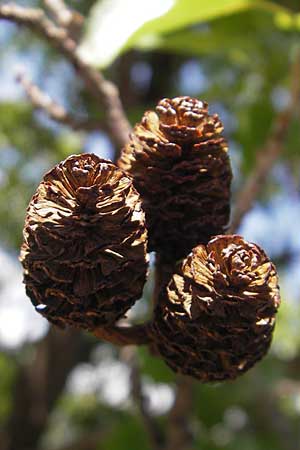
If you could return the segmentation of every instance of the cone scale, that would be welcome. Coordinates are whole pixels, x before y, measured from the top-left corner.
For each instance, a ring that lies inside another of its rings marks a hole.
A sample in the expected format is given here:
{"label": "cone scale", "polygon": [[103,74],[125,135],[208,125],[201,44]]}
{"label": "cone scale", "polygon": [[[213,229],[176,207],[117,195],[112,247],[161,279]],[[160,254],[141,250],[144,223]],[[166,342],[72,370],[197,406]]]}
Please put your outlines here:
{"label": "cone scale", "polygon": [[232,177],[227,144],[222,135],[223,125],[216,114],[209,114],[207,103],[188,97],[179,97],[172,99],[163,99],[157,104],[156,111],[147,111],[140,123],[135,126],[130,142],[124,149],[119,160],[119,166],[131,174],[136,188],[140,192],[143,202],[149,234],[149,248],[174,259],[186,256],[198,243],[207,243],[211,236],[224,233],[229,220],[230,208],[230,186]]}
{"label": "cone scale", "polygon": [[109,161],[103,160],[92,154],[83,154],[68,157],[45,175],[28,207],[24,230],[24,240],[20,257],[24,270],[24,281],[26,285],[26,291],[37,311],[53,323],[60,326],[71,325],[92,330],[99,326],[109,326],[125,314],[137,299],[141,296],[146,277],[148,259],[146,254],[147,234],[144,222],[144,216],[139,195],[133,186],[130,178],[121,170]]}
{"label": "cone scale", "polygon": [[156,308],[152,334],[158,352],[174,371],[197,378],[203,382],[220,381],[235,378],[249,369],[266,354],[270,345],[275,322],[275,317],[280,301],[276,269],[262,249],[236,235],[215,237],[206,245],[197,246],[183,262],[171,279],[165,292]]}
{"label": "cone scale", "polygon": [[[24,238],[20,258],[23,267],[26,291],[37,311],[54,324],[60,326],[76,326],[93,332],[95,336],[117,345],[149,345],[175,372],[191,376],[203,382],[215,382],[234,379],[248,370],[267,353],[272,339],[276,313],[280,303],[277,273],[275,267],[261,248],[237,235],[226,235],[230,211],[230,188],[232,176],[227,143],[222,134],[223,126],[217,114],[209,114],[207,102],[187,97],[160,100],[155,111],[146,111],[140,123],[136,125],[127,145],[123,150],[117,166],[92,154],[73,155],[58,164],[44,176],[29,204],[23,234]],[[141,296],[146,278],[148,262],[147,251],[156,251],[156,285],[154,291],[154,315],[151,322],[126,328],[115,325]]]}

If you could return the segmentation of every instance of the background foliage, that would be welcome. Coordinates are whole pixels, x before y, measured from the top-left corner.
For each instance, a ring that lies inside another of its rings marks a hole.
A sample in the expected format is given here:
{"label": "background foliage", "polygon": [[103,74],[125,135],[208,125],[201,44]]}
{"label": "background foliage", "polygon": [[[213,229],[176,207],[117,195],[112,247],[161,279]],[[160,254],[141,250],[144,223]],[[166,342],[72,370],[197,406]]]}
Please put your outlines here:
{"label": "background foliage", "polygon": [[[74,0],[68,3],[89,18],[80,45],[81,56],[100,69],[117,84],[132,125],[162,97],[189,95],[208,100],[211,111],[219,113],[225,125],[225,134],[229,141],[234,173],[233,200],[256,164],[256,152],[264,145],[276,117],[289,101],[290,68],[300,49],[300,10],[298,1],[204,0],[147,1],[115,0],[90,1]],[[17,257],[26,206],[43,173],[55,163],[72,153],[92,151],[104,157],[113,157],[115,150],[107,135],[101,130],[89,133],[77,132],[50,121],[43,112],[35,112],[14,79],[16,68],[26,71],[37,84],[71,111],[101,119],[103,112],[95,100],[86,94],[80,81],[62,57],[27,30],[19,30],[13,25],[0,22],[0,259],[2,263],[0,277],[0,426],[3,434],[16,410],[25,411],[17,432],[26,435],[26,394],[23,405],[15,402],[20,370],[32,365],[44,342],[51,340],[45,320],[36,316],[25,296]],[[268,176],[252,211],[245,217],[239,232],[264,247],[277,265],[281,276],[282,303],[272,349],[263,362],[235,382],[212,386],[194,383],[194,407],[187,418],[194,441],[190,448],[199,449],[292,450],[300,448],[300,330],[300,242],[299,231],[300,209],[300,139],[298,114],[290,125],[284,151]],[[46,415],[36,448],[52,449],[145,450],[151,447],[130,392],[130,373],[123,353],[89,336],[73,333],[52,346],[52,360],[47,359],[47,374],[54,384],[62,374],[55,370],[59,354],[70,351],[70,362],[63,369],[67,384],[56,382],[61,391],[53,405],[49,399],[45,411],[36,413]],[[162,428],[166,426],[166,416],[174,399],[174,374],[162,363],[140,347],[139,352],[143,383],[150,410]],[[132,314],[133,321],[143,320],[149,313],[151,277],[143,299]],[[27,6],[41,6],[38,1],[23,1],[18,3]],[[45,381],[43,370],[39,382]],[[0,447],[6,448],[2,439]]]}

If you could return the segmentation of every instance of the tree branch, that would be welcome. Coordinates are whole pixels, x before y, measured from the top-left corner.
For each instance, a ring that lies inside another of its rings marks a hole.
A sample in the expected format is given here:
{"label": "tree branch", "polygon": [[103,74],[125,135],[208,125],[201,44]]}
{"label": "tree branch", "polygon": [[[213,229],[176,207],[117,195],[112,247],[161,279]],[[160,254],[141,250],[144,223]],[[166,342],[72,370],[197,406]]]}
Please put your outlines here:
{"label": "tree branch", "polygon": [[177,378],[177,389],[175,402],[168,416],[167,433],[167,444],[165,450],[187,450],[191,448],[193,437],[190,428],[190,416],[193,406],[193,381],[191,378],[179,375]]}
{"label": "tree branch", "polygon": [[81,14],[76,11],[71,10],[65,3],[63,0],[42,0],[45,6],[53,16],[54,20],[56,21],[58,25],[65,28],[69,28],[72,23],[76,20],[78,21],[78,25],[82,26],[84,22],[84,18]]}
{"label": "tree branch", "polygon": [[[188,450],[192,441],[192,436],[189,429],[189,424],[190,416],[193,404],[193,382],[191,378],[178,375],[176,381],[177,387],[174,405],[168,415],[168,422],[164,450]],[[175,264],[160,254],[156,254],[155,271],[155,283],[153,295],[153,304],[154,308],[160,300],[160,296],[163,295],[167,285],[171,277],[175,270]],[[156,353],[154,347],[153,349],[154,353]]]}
{"label": "tree branch", "polygon": [[1,450],[33,450],[37,448],[41,436],[47,424],[49,415],[64,386],[67,377],[71,369],[82,360],[86,360],[89,354],[90,347],[83,345],[82,335],[76,331],[72,330],[62,331],[55,327],[51,327],[46,337],[37,345],[34,360],[28,364],[21,364],[14,387],[12,414],[6,427],[3,441],[0,442]]}
{"label": "tree branch", "polygon": [[293,118],[295,111],[299,106],[300,90],[300,55],[297,54],[291,68],[291,78],[290,101],[286,108],[279,114],[275,120],[272,128],[264,146],[257,152],[257,159],[256,164],[252,172],[249,176],[243,188],[239,194],[236,203],[235,209],[231,223],[229,233],[235,233],[245,215],[251,208],[257,196],[261,190],[272,167],[284,149],[284,146],[290,124]]}
{"label": "tree branch", "polygon": [[60,104],[50,98],[48,94],[44,92],[36,85],[22,74],[17,75],[17,81],[22,85],[26,93],[34,108],[42,110],[53,120],[61,124],[68,126],[74,130],[93,131],[101,129],[101,125],[100,121],[86,118],[81,119],[75,117],[64,109]]}
{"label": "tree branch", "polygon": [[91,431],[81,436],[76,440],[65,446],[59,448],[58,450],[94,450],[99,448],[99,449],[103,448],[100,445],[103,440],[111,430],[102,430],[98,431]]}
{"label": "tree branch", "polygon": [[[55,20],[60,26],[64,27],[68,27],[69,24],[72,20],[72,11],[68,8],[63,0],[43,0],[43,2],[45,6],[52,14]],[[82,20],[83,22],[83,17]]]}
{"label": "tree branch", "polygon": [[63,0],[44,0],[45,7],[48,9],[54,20],[57,24],[63,28],[65,28],[69,36],[76,42],[78,42],[81,36],[84,22],[84,17],[79,13],[70,9]]}
{"label": "tree branch", "polygon": [[131,392],[135,405],[136,405],[145,429],[149,437],[150,443],[153,450],[162,450],[163,446],[163,435],[155,420],[151,415],[148,409],[148,397],[144,394],[140,370],[138,363],[136,348],[132,347],[127,347],[122,350],[121,356],[124,361],[128,364],[131,370],[131,374],[130,378],[131,382]]}
{"label": "tree branch", "polygon": [[153,307],[155,307],[158,302],[160,297],[165,290],[171,278],[171,277],[175,270],[176,262],[165,259],[163,254],[156,253],[155,265],[155,269],[154,288],[152,299]]}
{"label": "tree branch", "polygon": [[146,345],[151,343],[150,330],[150,323],[144,323],[144,324],[132,326],[124,327],[126,326],[115,326],[104,328],[99,328],[93,331],[94,336],[102,340],[104,340],[118,346],[135,345]]}
{"label": "tree branch", "polygon": [[105,120],[106,128],[113,142],[118,146],[124,146],[127,142],[131,128],[122,106],[117,87],[112,83],[104,78],[101,73],[84,62],[76,52],[76,42],[70,38],[66,29],[55,25],[52,21],[47,18],[43,10],[32,8],[25,8],[11,3],[0,6],[0,18],[13,22],[26,27],[33,31],[45,40],[67,58],[84,82],[86,87],[89,91],[105,108]]}
{"label": "tree branch", "polygon": [[[168,415],[167,428],[166,433],[164,450],[189,450],[192,444],[193,438],[190,428],[190,423],[191,412],[193,408],[193,380],[187,376],[177,375],[176,380],[177,390],[176,388],[175,400],[174,404]],[[161,289],[165,289],[172,273],[174,273],[174,266],[164,261],[162,257],[157,255],[158,258],[156,262],[156,280],[153,298],[154,308],[161,294]],[[153,348],[154,352],[155,354],[155,348]]]}

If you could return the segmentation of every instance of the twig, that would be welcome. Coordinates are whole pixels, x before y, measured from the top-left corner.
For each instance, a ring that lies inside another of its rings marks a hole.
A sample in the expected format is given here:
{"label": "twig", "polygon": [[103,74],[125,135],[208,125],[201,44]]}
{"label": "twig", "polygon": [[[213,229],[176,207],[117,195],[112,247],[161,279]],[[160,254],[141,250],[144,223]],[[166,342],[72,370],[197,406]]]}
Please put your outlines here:
{"label": "twig", "polygon": [[107,328],[99,328],[93,331],[94,336],[102,340],[104,340],[118,346],[135,345],[146,345],[151,343],[150,330],[150,323],[144,323],[144,324],[132,326],[114,326]]}
{"label": "twig", "polygon": [[[52,14],[55,20],[60,26],[65,27],[67,28],[72,21],[73,19],[74,11],[71,11],[67,6],[63,0],[44,0],[44,3],[46,7]],[[81,22],[83,23],[84,19],[79,13],[77,13],[81,18]]]}
{"label": "twig", "polygon": [[137,358],[136,349],[133,347],[128,347],[122,351],[122,359],[130,366],[131,370],[131,391],[132,397],[137,407],[144,425],[144,427],[149,437],[152,449],[155,450],[162,450],[163,446],[163,435],[158,425],[154,419],[151,415],[148,409],[148,399],[144,393],[142,383],[140,371]]}
{"label": "twig", "polygon": [[186,450],[190,448],[192,443],[193,437],[190,428],[190,417],[193,406],[193,382],[191,378],[181,376],[177,376],[177,390],[175,402],[168,416],[167,435],[167,445],[165,450]]}
{"label": "twig", "polygon": [[251,208],[265,181],[272,167],[284,149],[284,145],[291,121],[293,118],[295,111],[299,106],[300,88],[300,58],[299,53],[295,58],[294,62],[291,68],[291,78],[290,101],[286,109],[279,113],[274,123],[269,136],[266,141],[264,146],[257,152],[257,159],[256,164],[253,170],[237,198],[235,209],[230,228],[229,233],[235,233],[245,215]]}
{"label": "twig", "polygon": [[100,72],[85,63],[76,52],[76,42],[68,36],[68,32],[63,28],[57,26],[47,18],[43,10],[32,8],[25,8],[11,3],[0,6],[0,18],[28,27],[30,30],[35,32],[47,41],[68,59],[84,82],[86,87],[89,91],[105,108],[105,121],[107,130],[113,142],[118,146],[124,146],[127,142],[131,128],[123,109],[119,96],[117,87],[112,83],[104,78]]}
{"label": "twig", "polygon": [[62,105],[58,104],[57,102],[50,98],[48,94],[43,92],[40,88],[22,74],[19,74],[16,78],[18,82],[22,85],[29,99],[35,108],[45,111],[48,116],[55,121],[62,124],[70,127],[74,130],[93,131],[101,129],[101,125],[100,121],[96,120],[88,119],[89,118],[83,119],[77,118],[65,110]]}
{"label": "twig", "polygon": [[63,0],[44,0],[45,7],[49,10],[57,24],[63,28],[67,29],[69,36],[77,42],[80,38],[83,25],[84,21],[84,17],[79,13],[70,9]]}

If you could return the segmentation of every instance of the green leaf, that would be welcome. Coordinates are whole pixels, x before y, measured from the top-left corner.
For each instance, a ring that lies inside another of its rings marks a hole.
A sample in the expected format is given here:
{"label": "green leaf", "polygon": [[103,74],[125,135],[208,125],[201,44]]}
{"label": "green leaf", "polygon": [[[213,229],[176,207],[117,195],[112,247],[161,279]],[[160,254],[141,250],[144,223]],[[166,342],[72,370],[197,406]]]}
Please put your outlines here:
{"label": "green leaf", "polygon": [[[275,54],[278,60],[278,44],[281,47],[287,43],[290,36],[279,31],[274,19],[274,15],[267,11],[248,9],[232,15],[217,18],[210,23],[209,27],[201,27],[181,30],[166,34],[146,35],[135,44],[135,47],[145,51],[159,50],[164,52],[177,53],[186,56],[203,56],[208,57],[213,55],[217,55],[228,58],[229,62],[236,63],[243,66],[248,65],[252,71],[255,64],[262,65],[258,58],[262,52],[266,51],[270,59],[270,52]],[[268,28],[268,34],[265,33]],[[273,42],[276,38],[276,44]]]}
{"label": "green leaf", "polygon": [[274,21],[277,27],[285,31],[289,31],[300,30],[300,14],[298,13],[293,13],[286,11],[278,11],[278,13],[276,13],[274,17]]}
{"label": "green leaf", "polygon": [[148,22],[136,32],[132,38],[135,42],[139,36],[151,33],[155,33],[164,34],[196,24],[215,19],[219,17],[236,13],[249,9],[260,9],[270,11],[286,11],[283,8],[271,2],[248,0],[215,0],[212,2],[208,2],[204,0],[177,0],[174,5],[174,7],[161,17]]}
{"label": "green leaf", "polygon": [[16,369],[13,359],[3,353],[0,353],[0,371],[1,375],[0,382],[0,393],[1,397],[0,408],[0,423],[4,423],[7,418],[11,412],[12,401],[13,391],[13,386],[15,381]]}
{"label": "green leaf", "polygon": [[174,383],[175,381],[175,373],[167,366],[163,360],[157,357],[152,356],[148,350],[143,347],[139,347],[138,350],[142,373],[144,375],[150,376],[155,382]]}
{"label": "green leaf", "polygon": [[228,54],[236,55],[236,48],[243,49],[243,51],[252,50],[255,46],[255,41],[251,40],[247,35],[242,36],[238,33],[234,32],[232,34],[216,33],[212,36],[210,32],[206,33],[202,33],[192,30],[186,30],[167,36],[159,36],[155,39],[143,39],[136,45],[143,50],[153,50],[158,48],[161,50],[184,55],[199,56],[206,55],[219,54],[223,55]]}
{"label": "green leaf", "polygon": [[88,63],[100,66],[108,66],[119,53],[133,33],[141,27],[146,22],[165,13],[173,4],[175,0],[152,0],[149,2],[137,0],[98,0],[92,9],[87,25],[86,33],[82,42],[78,50],[80,54]]}
{"label": "green leaf", "polygon": [[146,434],[143,430],[141,421],[134,417],[126,414],[122,414],[119,418],[119,420],[115,420],[114,425],[114,429],[113,431],[103,443],[103,447],[98,447],[107,450],[118,450],[122,449],[139,450],[150,450],[150,444]]}
{"label": "green leaf", "polygon": [[217,0],[210,2],[203,0],[153,0],[149,2],[142,2],[138,0],[130,0],[126,2],[122,0],[98,1],[92,9],[88,22],[85,36],[79,48],[80,55],[90,64],[104,67],[110,64],[120,52],[138,45],[141,41],[157,39],[161,35],[179,30],[184,28],[220,17],[247,10],[252,8],[265,10],[276,13],[288,11],[286,9],[272,2],[252,0]]}

